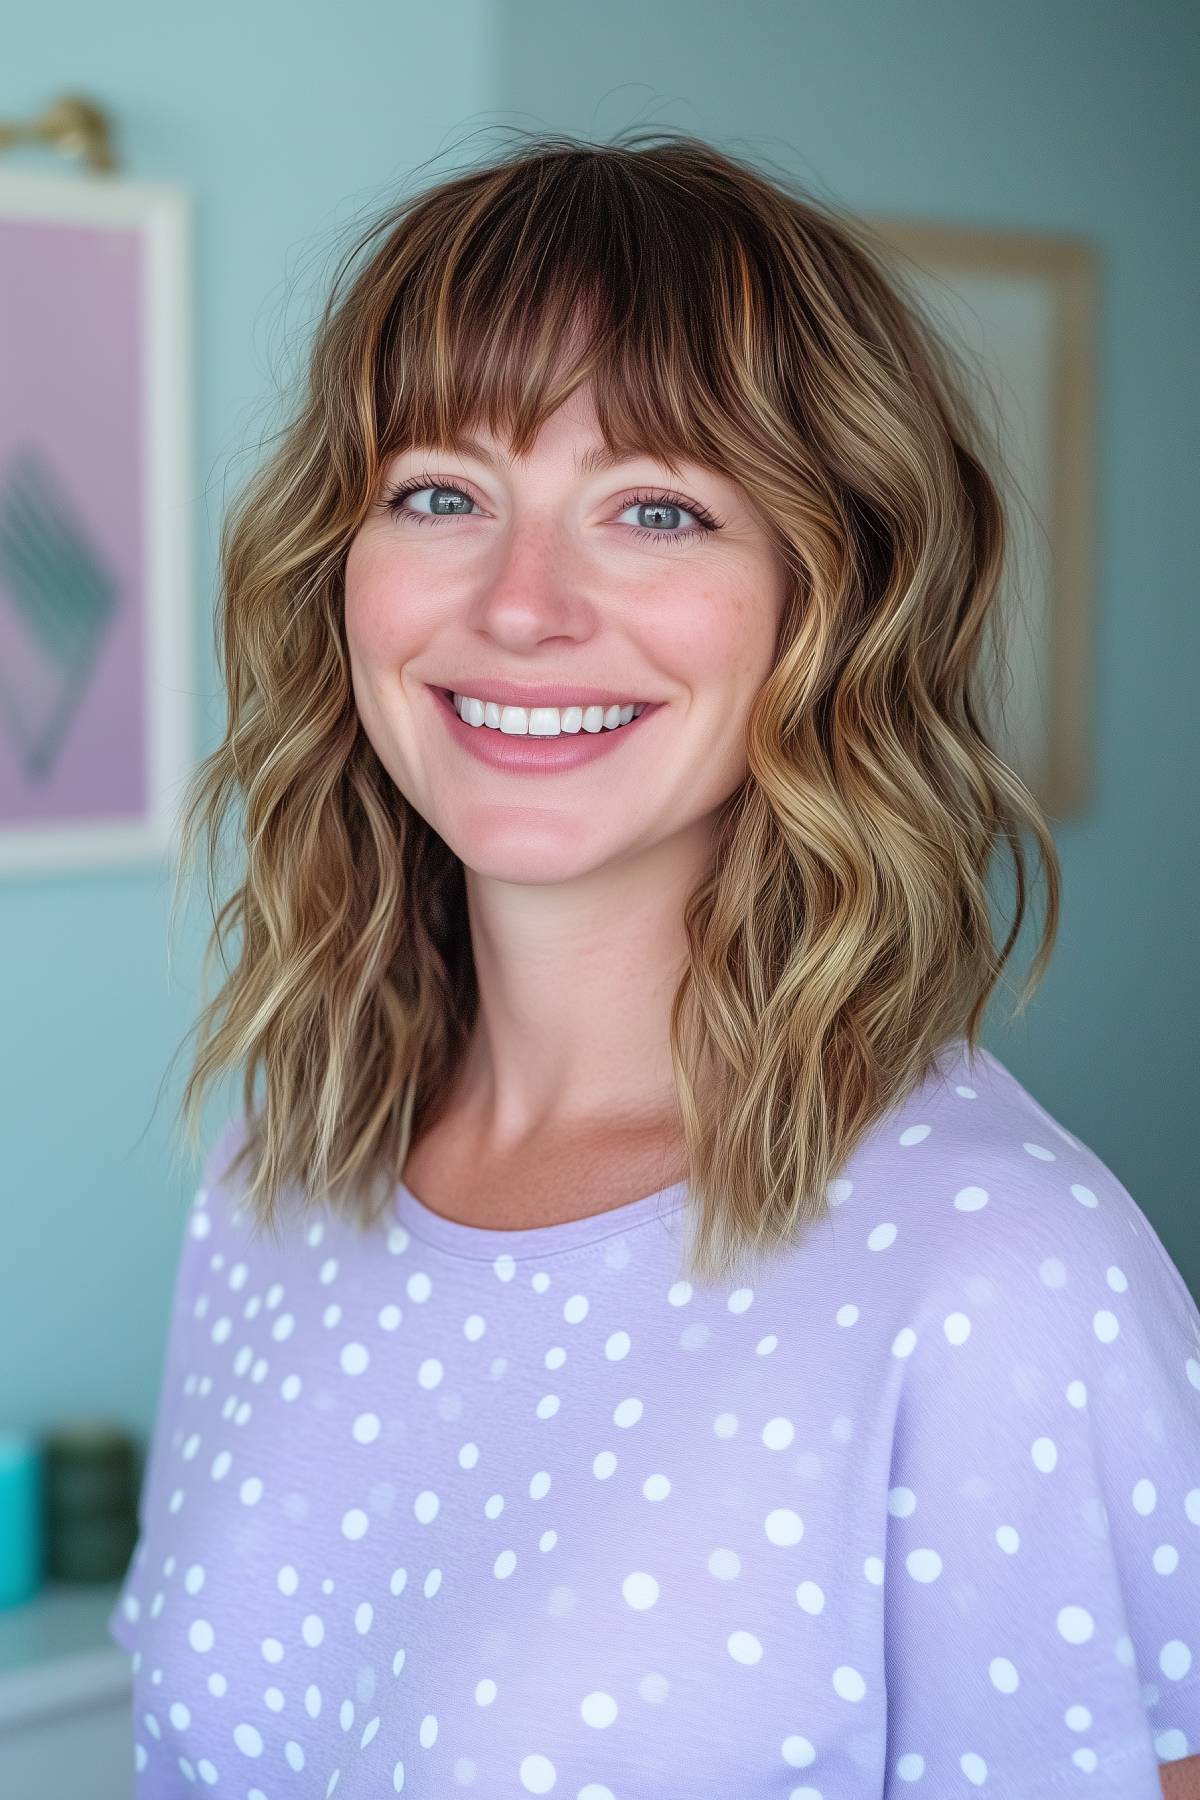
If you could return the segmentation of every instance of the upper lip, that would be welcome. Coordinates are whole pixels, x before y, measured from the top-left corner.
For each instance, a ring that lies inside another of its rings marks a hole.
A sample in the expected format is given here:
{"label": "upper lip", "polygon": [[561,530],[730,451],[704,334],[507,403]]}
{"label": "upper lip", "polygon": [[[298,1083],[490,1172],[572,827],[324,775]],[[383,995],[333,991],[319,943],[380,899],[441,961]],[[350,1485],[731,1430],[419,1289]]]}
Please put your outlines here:
{"label": "upper lip", "polygon": [[455,693],[502,705],[512,705],[530,708],[539,706],[552,707],[584,706],[595,704],[606,706],[642,703],[636,693],[629,690],[617,691],[578,685],[568,681],[553,685],[539,685],[501,680],[463,678],[460,682],[445,687],[446,693]]}

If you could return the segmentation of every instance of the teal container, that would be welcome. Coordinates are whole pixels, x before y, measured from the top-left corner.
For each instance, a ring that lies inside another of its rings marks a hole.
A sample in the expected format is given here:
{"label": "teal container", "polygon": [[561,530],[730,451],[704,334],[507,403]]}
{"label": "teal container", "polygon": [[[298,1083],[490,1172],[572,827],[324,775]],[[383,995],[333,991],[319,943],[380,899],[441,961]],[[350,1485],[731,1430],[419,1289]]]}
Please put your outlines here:
{"label": "teal container", "polygon": [[37,1595],[45,1582],[45,1550],[43,1461],[40,1441],[30,1434],[12,1431],[0,1432],[0,1610],[25,1604]]}

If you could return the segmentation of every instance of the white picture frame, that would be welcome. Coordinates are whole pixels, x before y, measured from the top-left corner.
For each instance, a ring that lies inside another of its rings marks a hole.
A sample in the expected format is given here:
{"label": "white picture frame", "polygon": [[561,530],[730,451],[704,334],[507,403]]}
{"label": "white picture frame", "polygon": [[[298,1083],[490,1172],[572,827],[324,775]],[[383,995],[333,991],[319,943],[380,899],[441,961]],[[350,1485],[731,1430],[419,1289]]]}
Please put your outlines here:
{"label": "white picture frame", "polygon": [[192,764],[193,745],[190,214],[187,193],[179,187],[95,173],[83,177],[0,172],[0,876],[17,877],[171,864],[178,855],[176,805]]}

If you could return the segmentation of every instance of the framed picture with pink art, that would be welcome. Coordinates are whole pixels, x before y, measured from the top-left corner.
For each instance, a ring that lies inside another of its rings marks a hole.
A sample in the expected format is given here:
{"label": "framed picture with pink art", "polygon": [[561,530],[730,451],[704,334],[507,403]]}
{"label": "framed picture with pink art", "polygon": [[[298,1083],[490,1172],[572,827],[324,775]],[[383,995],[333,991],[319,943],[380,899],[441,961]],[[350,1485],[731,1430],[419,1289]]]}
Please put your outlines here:
{"label": "framed picture with pink art", "polygon": [[85,177],[0,173],[0,877],[168,864],[175,856],[176,809],[191,765],[193,733],[191,645],[192,532],[189,227],[187,196],[177,187],[96,174]]}

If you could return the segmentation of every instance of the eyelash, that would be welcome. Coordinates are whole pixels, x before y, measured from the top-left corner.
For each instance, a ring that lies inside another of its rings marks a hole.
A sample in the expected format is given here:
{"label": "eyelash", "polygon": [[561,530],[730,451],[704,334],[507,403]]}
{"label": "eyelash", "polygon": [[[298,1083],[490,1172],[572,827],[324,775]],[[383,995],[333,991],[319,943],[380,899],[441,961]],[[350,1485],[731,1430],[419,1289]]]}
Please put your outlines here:
{"label": "eyelash", "polygon": [[[653,531],[639,527],[628,527],[639,537],[645,540],[675,543],[692,541],[714,533],[722,527],[722,521],[705,508],[681,495],[649,490],[638,490],[625,498],[619,510],[623,511],[634,505],[647,504],[665,504],[679,507],[695,516],[702,523],[685,531]],[[401,502],[411,494],[434,487],[459,493],[476,504],[475,496],[458,481],[452,482],[426,473],[408,479],[390,491],[384,502],[384,509],[394,517],[415,520],[423,524],[461,515],[426,515],[405,511]]]}

